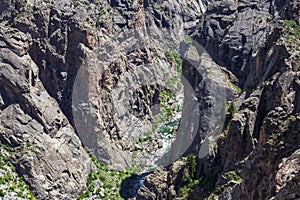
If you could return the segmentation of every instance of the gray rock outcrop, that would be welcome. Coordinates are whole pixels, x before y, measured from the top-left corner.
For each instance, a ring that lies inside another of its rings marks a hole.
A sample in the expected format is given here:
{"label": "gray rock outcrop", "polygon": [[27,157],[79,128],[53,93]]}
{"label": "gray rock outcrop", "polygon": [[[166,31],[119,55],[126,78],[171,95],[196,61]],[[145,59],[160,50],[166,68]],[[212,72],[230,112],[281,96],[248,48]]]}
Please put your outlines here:
{"label": "gray rock outcrop", "polygon": [[[75,199],[86,190],[86,183],[93,166],[86,149],[92,150],[98,159],[116,170],[124,170],[129,167],[142,168],[146,171],[160,164],[153,173],[147,176],[137,195],[137,199],[192,199],[199,198],[218,199],[300,199],[299,189],[300,77],[299,67],[300,25],[299,0],[277,0],[257,1],[232,0],[214,1],[210,0],[184,1],[139,0],[135,1],[113,0],[102,1],[84,0],[77,1],[63,0],[36,1],[32,0],[0,0],[0,140],[2,145],[12,149],[8,156],[12,163],[38,199]],[[190,154],[196,155],[194,174],[188,160]],[[101,181],[101,198],[105,198],[104,185]]]}

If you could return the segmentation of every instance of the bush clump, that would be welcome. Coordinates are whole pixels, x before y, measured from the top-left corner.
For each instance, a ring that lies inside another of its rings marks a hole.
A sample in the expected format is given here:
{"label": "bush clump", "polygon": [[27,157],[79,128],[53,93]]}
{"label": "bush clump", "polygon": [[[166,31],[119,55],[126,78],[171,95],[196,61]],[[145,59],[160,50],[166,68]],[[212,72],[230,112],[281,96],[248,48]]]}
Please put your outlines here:
{"label": "bush clump", "polygon": [[231,102],[228,108],[228,111],[230,119],[232,119],[237,110],[236,111],[236,106],[234,102]]}

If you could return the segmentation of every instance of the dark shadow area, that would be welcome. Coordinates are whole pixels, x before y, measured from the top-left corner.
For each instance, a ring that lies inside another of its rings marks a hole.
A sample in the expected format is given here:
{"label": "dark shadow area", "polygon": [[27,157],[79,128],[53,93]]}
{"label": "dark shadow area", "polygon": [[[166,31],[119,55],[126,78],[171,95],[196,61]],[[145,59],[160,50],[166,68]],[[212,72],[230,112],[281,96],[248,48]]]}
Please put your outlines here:
{"label": "dark shadow area", "polygon": [[144,173],[139,175],[135,174],[134,174],[127,178],[122,181],[120,188],[120,196],[125,199],[132,198],[136,197],[138,190],[143,184],[145,178],[150,174],[154,172],[147,172],[149,173]]}

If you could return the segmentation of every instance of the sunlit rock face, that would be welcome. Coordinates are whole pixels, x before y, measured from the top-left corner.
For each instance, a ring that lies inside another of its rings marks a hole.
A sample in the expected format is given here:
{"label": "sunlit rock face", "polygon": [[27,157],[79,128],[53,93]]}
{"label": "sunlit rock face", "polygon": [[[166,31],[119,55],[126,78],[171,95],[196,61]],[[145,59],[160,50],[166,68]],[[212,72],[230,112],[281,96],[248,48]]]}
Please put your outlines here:
{"label": "sunlit rock face", "polygon": [[[96,198],[109,198],[108,193],[118,199],[127,182],[110,184],[104,181],[124,175],[124,170],[142,174],[137,187],[133,186],[138,199],[202,199],[207,198],[232,199],[291,199],[299,197],[297,186],[299,170],[296,166],[298,162],[299,136],[299,87],[299,2],[295,0],[285,1],[272,0],[264,2],[256,1],[247,2],[234,0],[216,1],[207,0],[187,1],[168,0],[164,1],[149,0],[145,1],[90,1],[52,0],[48,1],[20,0],[11,1],[1,0],[0,5],[0,127],[1,153],[9,149],[7,156],[38,199],[75,199],[80,194]],[[97,163],[94,157],[92,162],[87,150],[107,165]]]}

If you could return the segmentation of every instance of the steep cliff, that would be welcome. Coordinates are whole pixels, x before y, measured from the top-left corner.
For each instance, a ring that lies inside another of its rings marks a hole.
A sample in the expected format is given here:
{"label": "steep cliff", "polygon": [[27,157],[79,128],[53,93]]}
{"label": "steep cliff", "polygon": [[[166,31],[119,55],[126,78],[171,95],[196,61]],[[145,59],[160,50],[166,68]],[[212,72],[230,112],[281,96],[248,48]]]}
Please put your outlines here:
{"label": "steep cliff", "polygon": [[[203,45],[216,63],[227,68],[237,79],[232,79],[232,83],[242,88],[235,87],[240,93],[239,97],[234,99],[229,106],[224,128],[214,152],[203,159],[200,148],[194,148],[189,153],[198,154],[196,178],[191,178],[187,170],[182,179],[174,183],[168,181],[171,177],[165,178],[162,182],[178,189],[167,194],[174,196],[168,199],[264,199],[299,199],[298,186],[299,181],[297,178],[299,173],[297,153],[299,146],[299,68],[299,2],[293,1],[240,2],[228,1],[210,3],[202,24],[198,32],[193,34],[193,38]],[[147,183],[140,190],[138,199],[145,199],[148,195],[144,192]],[[159,176],[159,172],[155,172],[153,176]],[[161,195],[156,193],[156,197]]]}
{"label": "steep cliff", "polygon": [[[51,0],[38,2],[34,0],[0,0],[1,25],[0,32],[0,138],[4,163],[11,163],[16,169],[14,173],[19,174],[30,187],[23,194],[30,199],[32,195],[39,199],[116,199],[125,198],[152,199],[300,199],[299,189],[300,83],[299,77],[300,51],[300,3],[295,0],[242,1],[238,0],[213,1],[209,0],[181,1],[141,0],[110,0],[106,1],[78,0]],[[0,195],[8,198],[17,196],[19,192],[8,192]],[[14,172],[9,165],[3,173]],[[135,177],[139,183],[131,185]]]}

